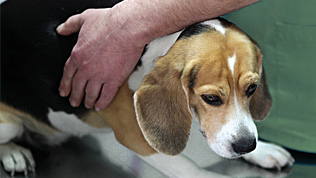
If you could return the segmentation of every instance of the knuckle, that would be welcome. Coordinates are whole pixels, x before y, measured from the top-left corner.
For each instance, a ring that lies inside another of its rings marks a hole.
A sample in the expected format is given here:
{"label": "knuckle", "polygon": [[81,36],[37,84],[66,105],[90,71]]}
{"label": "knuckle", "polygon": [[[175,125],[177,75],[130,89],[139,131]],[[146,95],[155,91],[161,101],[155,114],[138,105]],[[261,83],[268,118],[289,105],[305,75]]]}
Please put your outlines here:
{"label": "knuckle", "polygon": [[85,91],[86,96],[90,98],[94,97],[95,95],[92,89],[90,88],[86,88]]}
{"label": "knuckle", "polygon": [[71,82],[70,81],[73,77],[73,75],[69,72],[68,71],[68,67],[65,66],[64,69],[63,77],[61,82],[61,86],[67,85],[66,84],[67,82]]}
{"label": "knuckle", "polygon": [[71,56],[72,60],[77,60],[80,55],[80,51],[76,45],[72,50],[71,52]]}
{"label": "knuckle", "polygon": [[94,93],[88,92],[86,90],[85,95],[85,99],[88,101],[92,101],[96,99],[97,97],[98,96]]}
{"label": "knuckle", "polygon": [[88,16],[92,14],[94,10],[92,9],[88,9],[82,12],[83,17],[84,16]]}
{"label": "knuckle", "polygon": [[66,62],[64,68],[64,74],[67,74],[68,72],[69,67],[70,69],[70,63],[68,62]]}
{"label": "knuckle", "polygon": [[75,76],[72,80],[72,83],[73,87],[77,89],[78,88],[80,83],[79,84],[80,80],[78,77],[79,76]]}
{"label": "knuckle", "polygon": [[74,15],[70,17],[65,21],[64,25],[66,29],[67,28],[71,27],[72,23],[73,25],[73,21],[75,21],[75,20],[78,16],[79,15]]}

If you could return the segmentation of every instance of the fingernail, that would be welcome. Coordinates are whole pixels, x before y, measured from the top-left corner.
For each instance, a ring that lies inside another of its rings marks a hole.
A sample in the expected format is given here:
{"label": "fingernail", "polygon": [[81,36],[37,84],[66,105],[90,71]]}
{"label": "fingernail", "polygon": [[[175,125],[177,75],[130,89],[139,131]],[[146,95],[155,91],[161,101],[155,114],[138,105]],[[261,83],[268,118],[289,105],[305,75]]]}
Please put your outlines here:
{"label": "fingernail", "polygon": [[70,103],[72,107],[77,107],[77,103],[75,101],[71,100]]}
{"label": "fingernail", "polygon": [[96,112],[101,111],[101,109],[97,107],[95,107],[95,110],[98,111]]}
{"label": "fingernail", "polygon": [[60,24],[57,28],[57,30],[56,28],[57,32],[60,32],[62,29],[64,24]]}
{"label": "fingernail", "polygon": [[85,107],[88,109],[91,109],[92,107],[86,104],[85,103]]}
{"label": "fingernail", "polygon": [[64,91],[62,90],[59,91],[61,97],[65,97],[66,95]]}

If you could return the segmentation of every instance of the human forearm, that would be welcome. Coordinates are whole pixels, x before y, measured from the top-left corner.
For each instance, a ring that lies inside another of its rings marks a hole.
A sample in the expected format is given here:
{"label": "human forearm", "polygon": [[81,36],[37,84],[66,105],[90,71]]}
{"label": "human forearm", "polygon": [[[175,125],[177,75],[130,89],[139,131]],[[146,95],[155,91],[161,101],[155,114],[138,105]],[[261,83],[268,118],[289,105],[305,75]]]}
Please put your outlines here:
{"label": "human forearm", "polygon": [[84,96],[86,108],[95,107],[97,111],[103,109],[110,103],[118,88],[133,70],[146,44],[158,37],[178,31],[192,24],[219,16],[258,1],[256,0],[126,0],[119,3],[112,8],[104,9],[91,9],[77,15],[71,17],[62,25],[57,30],[60,35],[68,35],[79,31],[78,41],[74,47],[70,57],[65,65],[64,72],[59,89],[61,96],[68,96],[71,92],[70,101],[72,106],[79,106]]}
{"label": "human forearm", "polygon": [[128,33],[134,33],[131,35],[138,40],[142,39],[144,43],[148,43],[153,39],[182,29],[192,24],[209,19],[214,18],[251,4],[256,2],[259,0],[168,0],[126,0],[113,7],[113,15],[122,25],[122,30],[124,30]]}

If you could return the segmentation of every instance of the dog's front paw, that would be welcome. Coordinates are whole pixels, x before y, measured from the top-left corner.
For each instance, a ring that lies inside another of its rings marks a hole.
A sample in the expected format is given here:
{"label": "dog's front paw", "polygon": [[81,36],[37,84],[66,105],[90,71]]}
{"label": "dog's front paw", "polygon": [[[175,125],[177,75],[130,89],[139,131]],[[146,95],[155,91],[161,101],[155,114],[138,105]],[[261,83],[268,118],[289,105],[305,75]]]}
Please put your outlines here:
{"label": "dog's front paw", "polygon": [[6,171],[11,172],[11,176],[14,176],[15,172],[24,172],[25,175],[27,175],[29,170],[30,171],[34,172],[35,170],[35,163],[32,155],[30,151],[13,143],[10,142],[5,144],[0,144],[0,160],[2,161],[4,168]]}
{"label": "dog's front paw", "polygon": [[257,147],[254,151],[243,156],[244,159],[252,163],[260,166],[264,168],[275,168],[279,170],[283,167],[290,166],[292,166],[294,162],[294,159],[288,151],[281,147],[273,144],[271,143],[266,143],[259,141],[258,142]]}

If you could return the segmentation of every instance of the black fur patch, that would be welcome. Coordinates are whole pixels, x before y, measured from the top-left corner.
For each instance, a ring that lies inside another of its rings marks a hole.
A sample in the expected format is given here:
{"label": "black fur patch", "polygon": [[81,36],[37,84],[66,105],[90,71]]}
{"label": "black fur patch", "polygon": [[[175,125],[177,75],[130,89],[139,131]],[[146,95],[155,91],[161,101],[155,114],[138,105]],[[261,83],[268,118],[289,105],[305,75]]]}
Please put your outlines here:
{"label": "black fur patch", "polygon": [[211,29],[210,26],[201,24],[196,24],[192,25],[188,27],[182,32],[178,38],[178,40],[182,38],[187,38],[191,37],[195,35],[201,34],[201,33],[209,31]]}
{"label": "black fur patch", "polygon": [[121,1],[115,0],[21,0],[9,0],[1,4],[1,101],[22,111],[29,113],[43,122],[48,123],[47,115],[49,107],[56,111],[63,111],[74,114],[78,116],[82,115],[86,110],[83,105],[77,108],[71,107],[67,98],[60,97],[58,91],[59,83],[62,76],[64,64],[70,55],[71,51],[77,40],[77,34],[65,37],[58,35],[55,30],[58,24],[63,22],[72,15],[80,13],[89,8],[100,8],[111,7]]}
{"label": "black fur patch", "polygon": [[147,45],[149,44],[146,44],[141,55],[141,56],[134,69],[136,71],[138,67],[142,66],[142,62],[141,58],[147,51]]}

